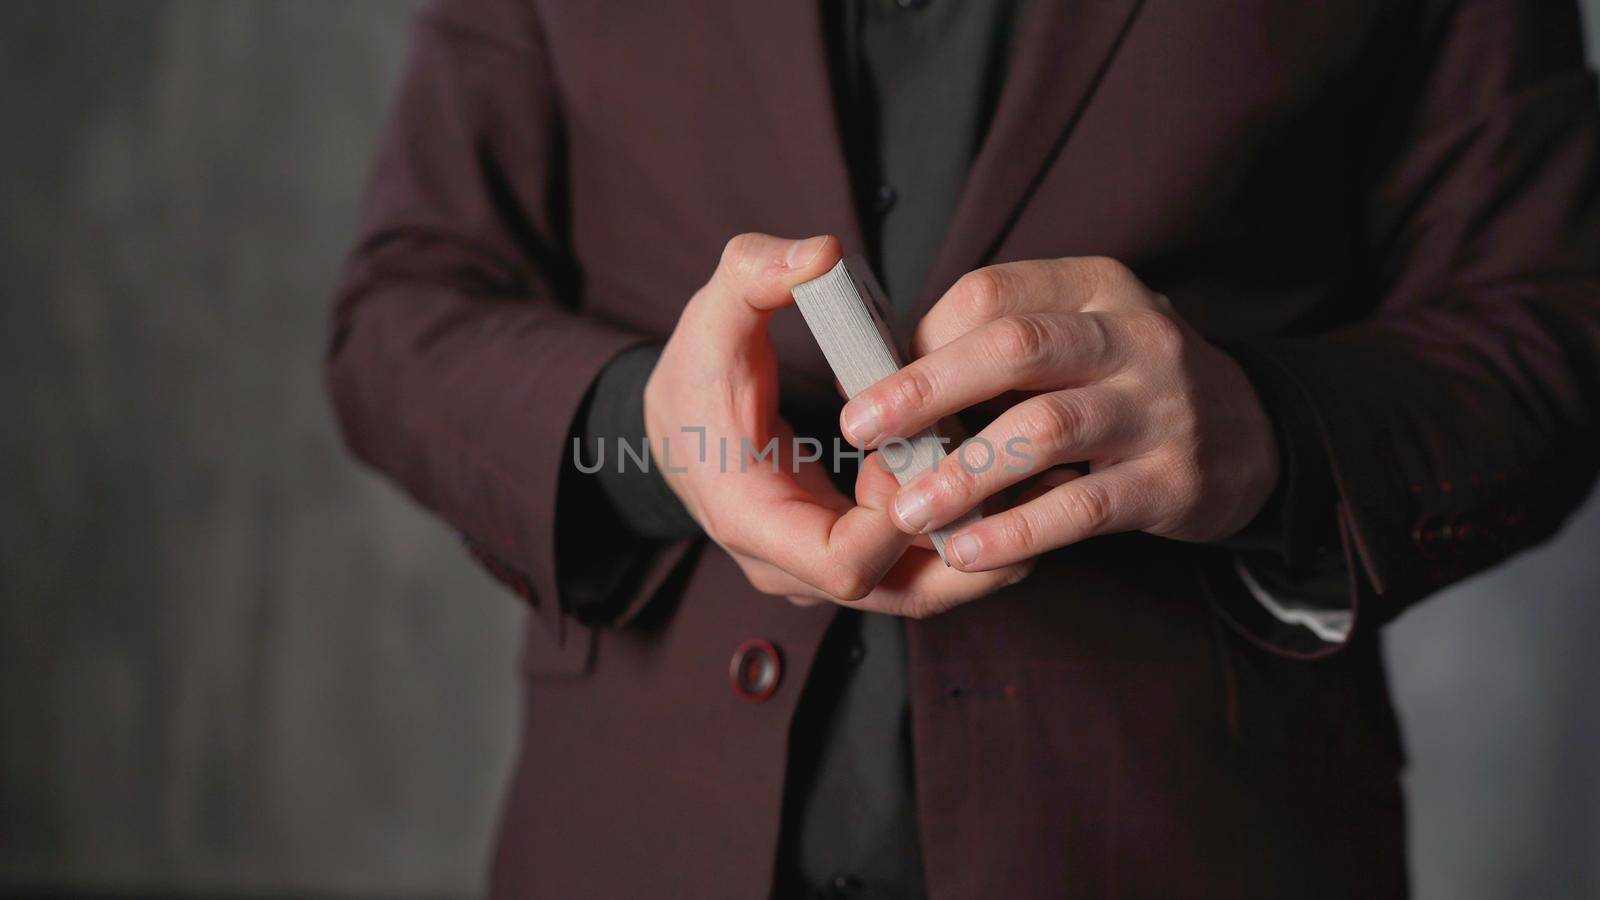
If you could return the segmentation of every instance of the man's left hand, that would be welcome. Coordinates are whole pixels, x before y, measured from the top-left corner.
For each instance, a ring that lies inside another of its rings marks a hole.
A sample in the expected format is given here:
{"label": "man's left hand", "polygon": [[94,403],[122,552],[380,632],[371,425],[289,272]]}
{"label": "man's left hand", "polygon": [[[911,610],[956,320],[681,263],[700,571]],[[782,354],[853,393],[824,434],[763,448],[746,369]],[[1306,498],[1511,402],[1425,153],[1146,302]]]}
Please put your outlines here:
{"label": "man's left hand", "polygon": [[[961,278],[919,324],[914,345],[921,358],[852,399],[840,414],[843,432],[858,447],[877,447],[890,437],[910,435],[952,414],[1016,390],[1027,396],[1001,414],[965,446],[966,464],[954,458],[903,487],[894,498],[894,521],[913,535],[940,527],[1004,488],[1035,478],[1033,498],[961,530],[949,543],[955,565],[968,571],[993,570],[1099,534],[1138,530],[1179,540],[1206,541],[1230,537],[1261,510],[1279,479],[1279,455],[1271,423],[1239,365],[1178,317],[1169,302],[1112,259],[1070,258],[1009,263],[976,270]],[[1087,464],[1088,474],[1067,480],[1045,470],[1068,464]]]}

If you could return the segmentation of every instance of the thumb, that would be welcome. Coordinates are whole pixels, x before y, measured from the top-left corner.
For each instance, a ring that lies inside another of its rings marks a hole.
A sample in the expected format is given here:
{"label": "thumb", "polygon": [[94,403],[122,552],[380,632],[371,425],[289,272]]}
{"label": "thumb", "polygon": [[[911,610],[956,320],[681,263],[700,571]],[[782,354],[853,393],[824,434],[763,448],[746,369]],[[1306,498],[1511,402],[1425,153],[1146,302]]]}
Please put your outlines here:
{"label": "thumb", "polygon": [[729,337],[742,336],[763,327],[772,312],[792,302],[791,288],[818,277],[833,267],[842,256],[842,247],[836,238],[826,235],[794,240],[756,233],[735,236],[725,247],[717,270],[700,295],[708,313],[704,325]]}

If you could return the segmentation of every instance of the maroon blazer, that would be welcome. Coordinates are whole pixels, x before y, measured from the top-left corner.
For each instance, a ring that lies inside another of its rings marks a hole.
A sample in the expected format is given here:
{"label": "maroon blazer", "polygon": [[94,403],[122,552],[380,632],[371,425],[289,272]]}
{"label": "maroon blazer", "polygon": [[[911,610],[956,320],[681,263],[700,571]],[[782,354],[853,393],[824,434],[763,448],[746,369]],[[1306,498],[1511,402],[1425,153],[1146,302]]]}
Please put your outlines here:
{"label": "maroon blazer", "polygon": [[[1383,896],[1404,893],[1402,757],[1377,648],[1378,627],[1424,596],[1551,534],[1588,489],[1600,454],[1600,166],[1594,78],[1583,68],[1576,10],[1551,0],[1168,3],[1133,0],[1033,0],[991,128],[920,303],[924,310],[963,272],[994,261],[1101,253],[1126,262],[1203,332],[1271,359],[1304,391],[1326,438],[1357,623],[1350,642],[1310,649],[1277,644],[1214,611],[1216,550],[1137,536],[1099,539],[1049,555],[1023,585],[908,627],[917,788],[928,885],[934,898]],[[597,373],[624,348],[665,336],[734,233],[839,234],[849,252],[861,251],[815,3],[432,0],[423,9],[335,316],[328,377],[350,447],[462,533],[530,604],[523,742],[492,873],[497,895],[523,897],[762,897],[772,880],[789,721],[832,607],[802,609],[755,592],[719,548],[685,543],[660,548],[612,626],[589,628],[563,612],[558,531],[583,527],[586,513],[557,492],[574,415]],[[825,362],[792,309],[772,323],[787,393],[835,403]],[[781,656],[782,678],[765,703],[741,699],[729,685],[730,654],[750,638],[770,640]]]}

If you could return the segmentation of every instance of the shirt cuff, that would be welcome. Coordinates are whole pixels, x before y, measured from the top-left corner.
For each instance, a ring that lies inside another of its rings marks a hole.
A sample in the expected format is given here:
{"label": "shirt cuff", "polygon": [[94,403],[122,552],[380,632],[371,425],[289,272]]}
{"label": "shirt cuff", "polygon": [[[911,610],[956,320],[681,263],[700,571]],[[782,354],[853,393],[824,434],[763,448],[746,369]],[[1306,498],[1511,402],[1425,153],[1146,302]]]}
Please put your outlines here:
{"label": "shirt cuff", "polygon": [[661,541],[695,537],[702,532],[697,522],[692,518],[651,461],[644,418],[643,390],[662,351],[661,345],[644,345],[627,350],[606,366],[597,379],[587,408],[581,419],[582,460],[586,468],[600,462],[592,477],[621,522],[635,535],[648,540]]}

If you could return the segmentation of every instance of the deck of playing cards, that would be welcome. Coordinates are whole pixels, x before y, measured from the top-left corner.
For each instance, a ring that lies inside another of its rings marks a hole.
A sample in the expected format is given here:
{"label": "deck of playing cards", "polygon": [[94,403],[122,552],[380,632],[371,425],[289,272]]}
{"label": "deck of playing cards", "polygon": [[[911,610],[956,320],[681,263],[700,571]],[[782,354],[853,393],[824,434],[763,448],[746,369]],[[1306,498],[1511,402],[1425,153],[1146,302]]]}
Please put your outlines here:
{"label": "deck of playing cards", "polygon": [[[853,257],[841,261],[829,273],[793,288],[792,295],[839,382],[851,398],[878,381],[900,370],[904,357],[888,325],[887,307],[882,291],[870,269],[860,257]],[[947,455],[936,431],[930,427],[901,441],[890,440],[879,447],[885,461],[902,485],[943,460]],[[945,537],[980,517],[975,510],[931,533],[929,538],[942,559],[949,564],[945,551]]]}

